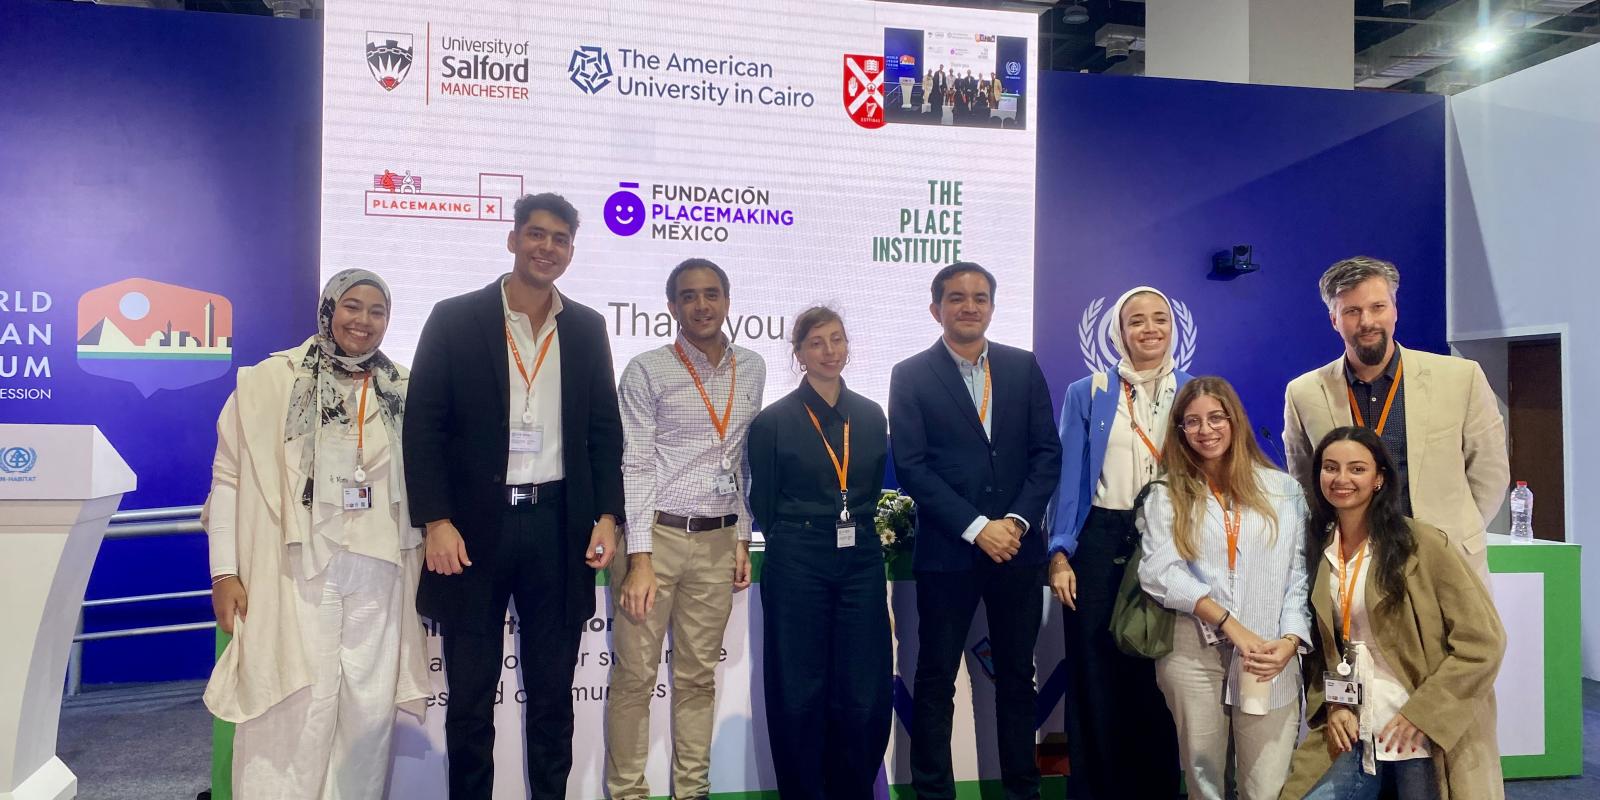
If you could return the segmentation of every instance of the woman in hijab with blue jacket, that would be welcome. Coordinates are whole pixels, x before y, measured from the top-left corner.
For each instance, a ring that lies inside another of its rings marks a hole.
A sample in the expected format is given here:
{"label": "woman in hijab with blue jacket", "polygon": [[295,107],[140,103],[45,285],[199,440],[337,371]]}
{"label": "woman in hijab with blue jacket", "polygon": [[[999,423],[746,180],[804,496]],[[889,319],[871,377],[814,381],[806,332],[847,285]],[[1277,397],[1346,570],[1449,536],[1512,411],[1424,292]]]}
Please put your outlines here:
{"label": "woman in hijab with blue jacket", "polygon": [[1159,472],[1161,450],[1175,393],[1191,377],[1175,367],[1173,314],[1168,298],[1153,287],[1139,286],[1123,294],[1112,309],[1113,341],[1121,357],[1114,371],[1093,373],[1069,386],[1058,425],[1063,448],[1063,468],[1051,523],[1049,584],[1057,599],[1064,604],[1065,662],[1070,676],[1066,710],[1073,796],[1080,798],[1173,797],[1178,793],[1178,754],[1173,720],[1155,678],[1153,661],[1123,654],[1112,640],[1108,625],[1125,565],[1138,544],[1133,507],[1141,491]]}

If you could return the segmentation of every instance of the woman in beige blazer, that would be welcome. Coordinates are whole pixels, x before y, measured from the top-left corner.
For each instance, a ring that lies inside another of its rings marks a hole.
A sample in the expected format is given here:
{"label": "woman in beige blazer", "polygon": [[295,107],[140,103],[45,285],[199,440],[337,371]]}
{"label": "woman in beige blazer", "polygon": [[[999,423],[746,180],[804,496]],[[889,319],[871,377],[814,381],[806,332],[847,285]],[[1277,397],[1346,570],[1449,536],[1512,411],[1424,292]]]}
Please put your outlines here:
{"label": "woman in beige blazer", "polygon": [[233,635],[215,667],[203,698],[214,716],[236,724],[233,759],[233,795],[237,798],[381,798],[389,775],[391,737],[397,705],[420,716],[428,688],[425,640],[414,606],[421,565],[420,533],[408,523],[400,447],[407,374],[378,350],[389,320],[390,290],[376,274],[348,269],[331,278],[320,299],[317,335],[238,372],[237,386],[220,413],[212,486],[202,519],[209,537],[214,609],[221,629]]}
{"label": "woman in beige blazer", "polygon": [[1365,427],[1340,427],[1326,434],[1310,459],[1317,475],[1311,506],[1308,555],[1316,564],[1311,598],[1322,660],[1308,672],[1306,710],[1311,733],[1298,750],[1280,800],[1376,799],[1385,782],[1394,784],[1402,800],[1470,800],[1492,796],[1502,780],[1496,743],[1477,721],[1489,710],[1488,699],[1506,646],[1503,628],[1486,590],[1437,528],[1401,516],[1394,466],[1380,439]]}

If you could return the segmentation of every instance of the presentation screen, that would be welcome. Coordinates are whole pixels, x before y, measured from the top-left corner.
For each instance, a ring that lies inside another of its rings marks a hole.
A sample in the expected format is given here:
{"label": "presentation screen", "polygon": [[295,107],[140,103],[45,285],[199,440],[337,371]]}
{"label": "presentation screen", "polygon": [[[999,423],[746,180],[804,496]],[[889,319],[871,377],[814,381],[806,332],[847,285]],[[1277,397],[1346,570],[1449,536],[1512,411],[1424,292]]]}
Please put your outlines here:
{"label": "presentation screen", "polygon": [[[795,315],[815,303],[839,310],[852,340],[850,386],[883,403],[892,364],[932,345],[941,330],[929,313],[931,278],[940,267],[957,260],[977,261],[998,276],[992,340],[1031,347],[1034,234],[1035,133],[1032,127],[1036,15],[845,0],[752,3],[469,0],[436,3],[341,0],[327,7],[325,30],[321,268],[324,277],[351,266],[372,269],[391,283],[395,307],[383,349],[408,364],[433,303],[489,284],[512,267],[506,241],[519,195],[549,191],[566,196],[582,215],[572,266],[556,284],[564,296],[600,311],[606,321],[617,366],[677,335],[666,305],[665,278],[672,266],[689,257],[710,258],[731,276],[729,338],[760,353],[769,365],[768,403],[799,381],[787,341]],[[941,66],[961,79],[954,102],[929,102],[922,79]]]}

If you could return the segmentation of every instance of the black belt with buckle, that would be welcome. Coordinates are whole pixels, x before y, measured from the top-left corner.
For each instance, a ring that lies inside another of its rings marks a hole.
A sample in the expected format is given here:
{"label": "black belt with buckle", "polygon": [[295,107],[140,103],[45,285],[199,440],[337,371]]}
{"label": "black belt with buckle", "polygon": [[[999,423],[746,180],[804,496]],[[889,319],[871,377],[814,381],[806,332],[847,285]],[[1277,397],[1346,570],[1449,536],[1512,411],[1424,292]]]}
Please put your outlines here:
{"label": "black belt with buckle", "polygon": [[687,531],[693,533],[711,531],[733,526],[738,520],[738,514],[730,514],[719,517],[685,517],[656,510],[654,520],[656,524]]}
{"label": "black belt with buckle", "polygon": [[536,505],[542,502],[550,502],[559,499],[564,482],[559,480],[538,484],[505,485],[505,496],[508,504],[513,506],[530,505]]}

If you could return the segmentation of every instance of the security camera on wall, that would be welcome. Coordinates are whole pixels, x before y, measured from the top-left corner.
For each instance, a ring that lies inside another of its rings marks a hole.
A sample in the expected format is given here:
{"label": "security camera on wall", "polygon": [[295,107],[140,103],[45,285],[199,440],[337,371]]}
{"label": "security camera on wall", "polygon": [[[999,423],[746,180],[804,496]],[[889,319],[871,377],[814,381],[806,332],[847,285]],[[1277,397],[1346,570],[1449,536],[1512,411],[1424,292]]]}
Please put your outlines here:
{"label": "security camera on wall", "polygon": [[1261,268],[1253,259],[1253,245],[1234,245],[1230,249],[1217,252],[1213,257],[1211,271],[1207,277],[1214,280],[1230,280],[1244,274],[1256,272]]}

